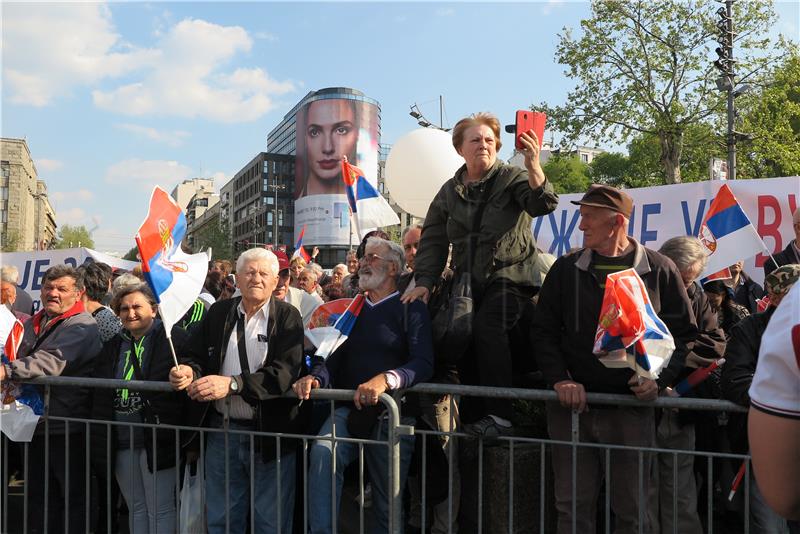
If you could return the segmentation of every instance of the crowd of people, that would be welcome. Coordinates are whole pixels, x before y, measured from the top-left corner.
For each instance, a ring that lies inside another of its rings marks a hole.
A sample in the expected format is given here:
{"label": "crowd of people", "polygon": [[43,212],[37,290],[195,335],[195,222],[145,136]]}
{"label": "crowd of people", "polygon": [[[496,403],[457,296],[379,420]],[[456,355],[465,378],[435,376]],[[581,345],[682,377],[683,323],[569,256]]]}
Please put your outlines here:
{"label": "crowd of people", "polygon": [[[370,483],[374,532],[388,532],[390,499],[386,447],[360,446],[349,438],[386,440],[388,428],[380,397],[426,381],[511,388],[517,384],[519,355],[558,399],[546,406],[547,431],[552,440],[572,441],[572,411],[580,412],[578,436],[580,443],[747,454],[747,417],[724,414],[587,404],[587,392],[629,394],[645,402],[676,393],[672,388],[692,372],[725,358],[726,363],[690,395],[726,399],[747,407],[762,338],[771,318],[800,275],[800,208],[794,214],[795,241],[765,266],[765,291],[734,263],[730,278],[699,285],[708,255],[698,239],[682,235],[666,241],[658,251],[645,247],[627,234],[634,201],[622,189],[595,184],[578,200],[583,246],[555,260],[538,249],[530,230],[532,219],[553,211],[559,201],[539,162],[539,141],[531,130],[520,134],[525,169],[499,162],[500,124],[492,115],[480,113],[457,122],[452,143],[466,162],[435,196],[423,224],[404,228],[398,245],[381,231],[370,232],[345,261],[326,272],[315,262],[260,248],[247,249],[235,261],[212,261],[201,295],[170,333],[158,317],[158,301],[140,273],[115,273],[101,263],[53,266],[43,275],[40,311],[18,290],[15,268],[2,267],[2,299],[25,325],[17,359],[0,367],[0,381],[20,381],[44,375],[170,382],[173,392],[59,386],[50,389],[48,423],[37,428],[26,457],[29,532],[71,532],[119,530],[118,495],[127,507],[130,533],[174,532],[178,528],[175,497],[181,469],[203,462],[207,532],[299,532],[296,494],[306,495],[310,533],[334,532],[347,466],[363,458]],[[551,458],[558,532],[596,532],[598,496],[607,487],[615,532],[703,533],[709,524],[700,495],[724,492],[721,461],[708,481],[702,459],[689,454],[642,455],[633,450],[613,450],[607,466],[604,448],[553,446]],[[675,350],[657,380],[637,377],[631,369],[605,367],[592,352],[607,275],[633,268],[644,284],[653,308],[674,338]],[[459,531],[459,465],[454,430],[493,443],[514,435],[514,407],[509,399],[418,396],[404,408],[402,423],[440,431],[440,450],[451,462],[452,491],[429,509],[426,529],[437,532]],[[316,357],[303,328],[321,303],[362,293],[365,301],[347,341],[327,359]],[[469,282],[474,303],[470,337],[460,348],[439,346],[431,320],[449,289],[462,279]],[[798,525],[773,512],[759,489],[762,479],[751,475],[748,489],[750,532],[798,532]],[[400,438],[400,481],[411,511],[420,507],[419,468],[413,469],[414,435]],[[352,400],[315,411],[312,391],[319,388],[353,390]],[[305,450],[301,439],[253,437],[253,432],[316,436]],[[86,425],[57,418],[103,421],[90,426],[91,455],[86,453]],[[412,512],[401,522],[409,529],[422,527],[420,514]],[[87,500],[85,472],[91,472],[97,498]],[[204,428],[202,433],[158,428],[160,424]],[[91,500],[97,507],[91,527],[85,523]],[[782,510],[791,519],[800,519],[800,510]],[[800,407],[782,410],[797,418]],[[38,503],[48,502],[47,519]]]}

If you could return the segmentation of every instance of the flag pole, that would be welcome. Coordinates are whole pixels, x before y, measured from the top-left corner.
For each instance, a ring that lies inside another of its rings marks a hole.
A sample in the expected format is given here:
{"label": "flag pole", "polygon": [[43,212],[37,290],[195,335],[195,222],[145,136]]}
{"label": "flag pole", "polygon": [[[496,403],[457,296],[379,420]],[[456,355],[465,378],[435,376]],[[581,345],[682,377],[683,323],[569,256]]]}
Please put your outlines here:
{"label": "flag pole", "polygon": [[165,331],[168,342],[170,347],[173,360],[176,370],[179,366],[179,365],[176,353],[171,336],[171,327],[166,329],[166,323],[164,323],[164,319],[161,313],[161,310],[159,306],[158,313],[160,318],[165,325]]}

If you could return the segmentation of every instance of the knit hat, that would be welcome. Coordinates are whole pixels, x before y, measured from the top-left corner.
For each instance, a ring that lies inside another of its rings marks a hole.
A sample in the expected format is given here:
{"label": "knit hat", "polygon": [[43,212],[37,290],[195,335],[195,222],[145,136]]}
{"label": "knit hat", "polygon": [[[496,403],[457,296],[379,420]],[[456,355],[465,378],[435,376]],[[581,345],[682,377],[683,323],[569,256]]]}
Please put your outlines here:
{"label": "knit hat", "polygon": [[778,268],[765,277],[765,289],[770,294],[782,295],[788,292],[792,286],[800,277],[800,264],[784,265]]}

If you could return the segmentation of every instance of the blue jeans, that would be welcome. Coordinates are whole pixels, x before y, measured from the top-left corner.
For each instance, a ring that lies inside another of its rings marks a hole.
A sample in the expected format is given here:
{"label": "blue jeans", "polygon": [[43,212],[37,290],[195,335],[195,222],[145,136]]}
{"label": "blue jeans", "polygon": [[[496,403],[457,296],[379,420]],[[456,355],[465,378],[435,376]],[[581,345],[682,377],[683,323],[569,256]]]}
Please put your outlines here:
{"label": "blue jeans", "polygon": [[[333,465],[332,441],[316,440],[310,447],[309,481],[308,496],[310,534],[333,533],[332,518],[333,512],[331,508],[332,498],[331,476]],[[375,521],[375,533],[388,533],[389,501],[388,477],[389,461],[388,448],[384,445],[365,445],[364,455],[372,486]],[[335,449],[336,459],[336,502],[337,518],[340,505],[344,472],[347,466],[359,458],[359,447],[357,443],[337,441]],[[402,495],[414,447],[414,435],[401,437],[400,446],[400,495]],[[347,429],[347,416],[352,408],[340,407],[334,411],[336,438],[347,438],[351,437]],[[380,419],[371,438],[384,442],[388,440],[387,420]],[[332,436],[332,422],[330,416],[320,429],[319,436]],[[397,512],[400,525],[402,525],[402,506]],[[413,424],[413,418],[403,418],[403,424]]]}
{"label": "blue jeans", "polygon": [[[235,534],[245,534],[250,511],[254,516],[255,534],[270,534],[276,532],[291,534],[294,508],[296,452],[281,456],[279,462],[275,460],[264,462],[260,452],[253,450],[253,463],[251,467],[251,444],[250,435],[246,433],[228,433],[216,431],[208,433],[205,456],[207,526],[209,534],[224,534],[226,530],[226,515],[229,522],[228,532]],[[231,422],[231,430],[253,430],[248,427]],[[228,500],[226,505],[226,458],[229,481]],[[250,508],[251,474],[254,489],[252,510]],[[228,440],[227,455],[225,445],[226,435]],[[258,438],[253,438],[254,446]],[[280,483],[280,494],[277,488]]]}

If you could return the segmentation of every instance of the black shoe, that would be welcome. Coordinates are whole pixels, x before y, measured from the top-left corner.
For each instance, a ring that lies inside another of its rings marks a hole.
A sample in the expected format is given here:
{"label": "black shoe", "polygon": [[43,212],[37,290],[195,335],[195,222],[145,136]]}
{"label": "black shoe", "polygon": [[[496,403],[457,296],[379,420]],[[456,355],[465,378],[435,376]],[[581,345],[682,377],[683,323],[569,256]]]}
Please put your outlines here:
{"label": "black shoe", "polygon": [[486,416],[481,419],[473,423],[467,424],[463,426],[464,432],[471,435],[487,439],[495,439],[501,437],[513,435],[513,427],[501,425],[491,416]]}

